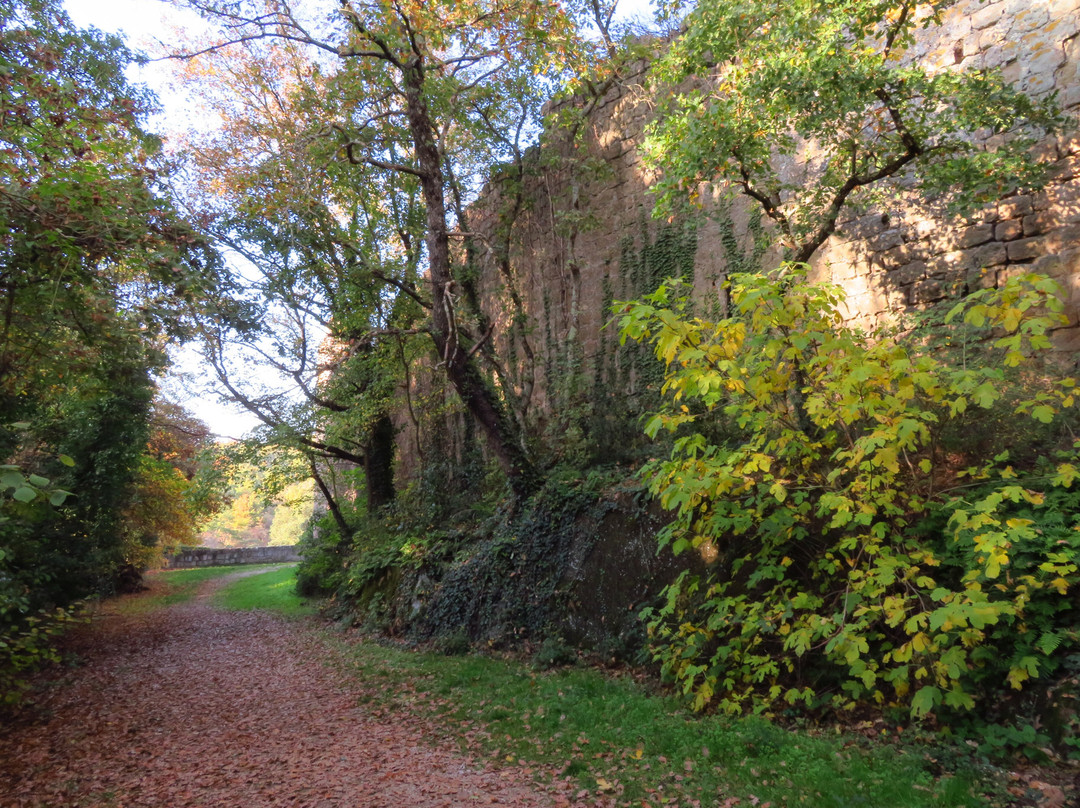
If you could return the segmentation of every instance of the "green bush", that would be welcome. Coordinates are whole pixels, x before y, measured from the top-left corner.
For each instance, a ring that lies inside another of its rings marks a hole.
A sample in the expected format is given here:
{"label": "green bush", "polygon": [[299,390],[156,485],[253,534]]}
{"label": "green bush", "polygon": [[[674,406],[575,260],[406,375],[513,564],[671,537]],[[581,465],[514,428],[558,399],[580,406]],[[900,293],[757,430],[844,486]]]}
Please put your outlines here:
{"label": "green bush", "polygon": [[[904,708],[915,716],[992,705],[1002,689],[1022,691],[1036,681],[1047,687],[1077,642],[1070,590],[1077,584],[1077,516],[1073,506],[1077,451],[1064,420],[1074,406],[1075,380],[1058,377],[1039,357],[1050,349],[1049,330],[1062,321],[1055,283],[1031,274],[970,296],[950,311],[943,336],[931,341],[860,332],[843,322],[839,288],[806,283],[804,266],[786,265],[766,276],[738,275],[731,282],[732,316],[716,322],[694,317],[683,288],[670,282],[642,301],[620,304],[622,338],[651,342],[666,367],[664,389],[668,403],[646,426],[652,436],[666,429],[676,437],[671,456],[648,464],[642,474],[676,519],[660,540],[678,553],[694,549],[718,560],[709,576],[684,573],[667,591],[663,605],[647,613],[655,658],[699,708],[773,710],[797,703],[847,709],[865,703]],[[1014,464],[1006,450],[989,457],[978,435],[1018,420],[1036,426]],[[738,435],[722,444],[708,440],[718,418]],[[1061,451],[1052,462],[1029,460]],[[964,342],[943,350],[942,339]]]}
{"label": "green bush", "polygon": [[57,608],[50,612],[42,611],[36,614],[23,616],[15,622],[7,622],[11,615],[4,614],[3,604],[0,604],[0,616],[3,620],[0,632],[0,709],[16,707],[21,704],[30,685],[29,674],[47,665],[61,661],[61,655],[56,646],[56,637],[65,631],[71,623],[80,621],[77,608],[62,609]]}

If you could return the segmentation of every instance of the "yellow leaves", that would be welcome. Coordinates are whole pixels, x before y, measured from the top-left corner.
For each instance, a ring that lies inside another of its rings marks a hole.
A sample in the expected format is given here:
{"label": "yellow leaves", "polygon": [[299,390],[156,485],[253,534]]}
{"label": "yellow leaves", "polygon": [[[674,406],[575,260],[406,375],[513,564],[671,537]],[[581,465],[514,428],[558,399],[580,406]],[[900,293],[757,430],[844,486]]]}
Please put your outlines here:
{"label": "yellow leaves", "polygon": [[927,651],[931,648],[931,642],[929,637],[923,632],[919,632],[913,636],[910,642],[914,652],[919,653],[923,653]]}
{"label": "yellow leaves", "polygon": [[614,791],[616,787],[613,783],[602,777],[598,777],[596,780],[597,787],[599,791],[604,793]]}

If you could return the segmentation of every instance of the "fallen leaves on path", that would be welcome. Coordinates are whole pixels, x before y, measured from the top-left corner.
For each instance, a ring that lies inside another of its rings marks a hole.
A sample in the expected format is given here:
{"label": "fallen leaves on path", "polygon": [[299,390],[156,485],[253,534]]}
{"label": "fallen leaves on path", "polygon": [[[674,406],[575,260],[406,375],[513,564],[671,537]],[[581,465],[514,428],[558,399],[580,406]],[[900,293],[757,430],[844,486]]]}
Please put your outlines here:
{"label": "fallen leaves on path", "polygon": [[0,805],[10,808],[89,806],[196,808],[206,806],[289,806],[293,808],[446,808],[471,805],[536,806],[601,805],[594,798],[582,803],[559,781],[543,791],[520,768],[494,770],[433,739],[443,734],[413,715],[376,714],[364,707],[360,685],[321,663],[326,651],[301,625],[258,612],[220,612],[202,600],[137,616],[112,615],[88,628],[76,641],[85,663],[52,685],[31,720],[0,732]]}

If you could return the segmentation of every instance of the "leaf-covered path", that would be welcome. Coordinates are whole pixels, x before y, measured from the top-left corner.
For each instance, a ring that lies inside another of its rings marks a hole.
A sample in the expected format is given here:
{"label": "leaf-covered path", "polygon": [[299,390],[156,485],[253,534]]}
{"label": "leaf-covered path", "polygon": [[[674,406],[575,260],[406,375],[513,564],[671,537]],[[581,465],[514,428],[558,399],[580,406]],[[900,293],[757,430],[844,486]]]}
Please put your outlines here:
{"label": "leaf-covered path", "polygon": [[77,649],[86,663],[73,670],[40,704],[35,719],[0,732],[0,804],[6,808],[37,806],[255,806],[419,808],[474,805],[552,806],[570,804],[564,793],[544,793],[515,770],[493,771],[451,749],[431,744],[423,721],[407,715],[388,718],[364,708],[361,687],[320,662],[327,654],[315,637],[298,625],[261,612],[225,612],[210,607],[204,594],[193,602],[139,615],[111,615],[82,634]]}

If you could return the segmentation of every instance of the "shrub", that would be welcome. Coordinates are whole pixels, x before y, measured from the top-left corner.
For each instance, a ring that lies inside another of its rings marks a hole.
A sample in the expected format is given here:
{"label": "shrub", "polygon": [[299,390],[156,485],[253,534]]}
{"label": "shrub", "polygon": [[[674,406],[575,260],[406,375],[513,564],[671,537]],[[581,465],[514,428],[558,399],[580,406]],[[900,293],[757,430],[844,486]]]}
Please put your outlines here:
{"label": "shrub", "polygon": [[[711,575],[683,574],[667,591],[662,605],[646,614],[655,657],[698,708],[770,710],[794,703],[845,708],[867,703],[900,706],[917,716],[948,709],[966,711],[1002,688],[1019,690],[1050,678],[1077,641],[1069,589],[1077,584],[1077,519],[1071,503],[1077,451],[1061,422],[1074,403],[1075,380],[1057,377],[1038,357],[1050,348],[1049,330],[1062,321],[1056,284],[1030,274],[970,296],[949,312],[946,338],[959,341],[972,332],[982,341],[960,345],[958,362],[936,342],[858,331],[843,322],[841,289],[807,283],[803,266],[786,265],[771,274],[735,276],[731,282],[732,316],[715,322],[694,317],[682,286],[669,282],[643,301],[621,304],[621,338],[651,342],[666,367],[664,390],[669,403],[646,424],[649,435],[668,429],[676,438],[669,458],[648,463],[642,475],[676,519],[660,538],[676,552],[707,549],[719,559]],[[943,449],[942,434],[975,436],[993,427],[995,419],[1026,421],[1042,428],[1025,457],[1047,456],[1055,444],[1063,452],[1051,462],[1014,464],[1006,450],[986,458],[977,439]],[[724,418],[739,434],[723,444],[707,440],[709,424]]]}

